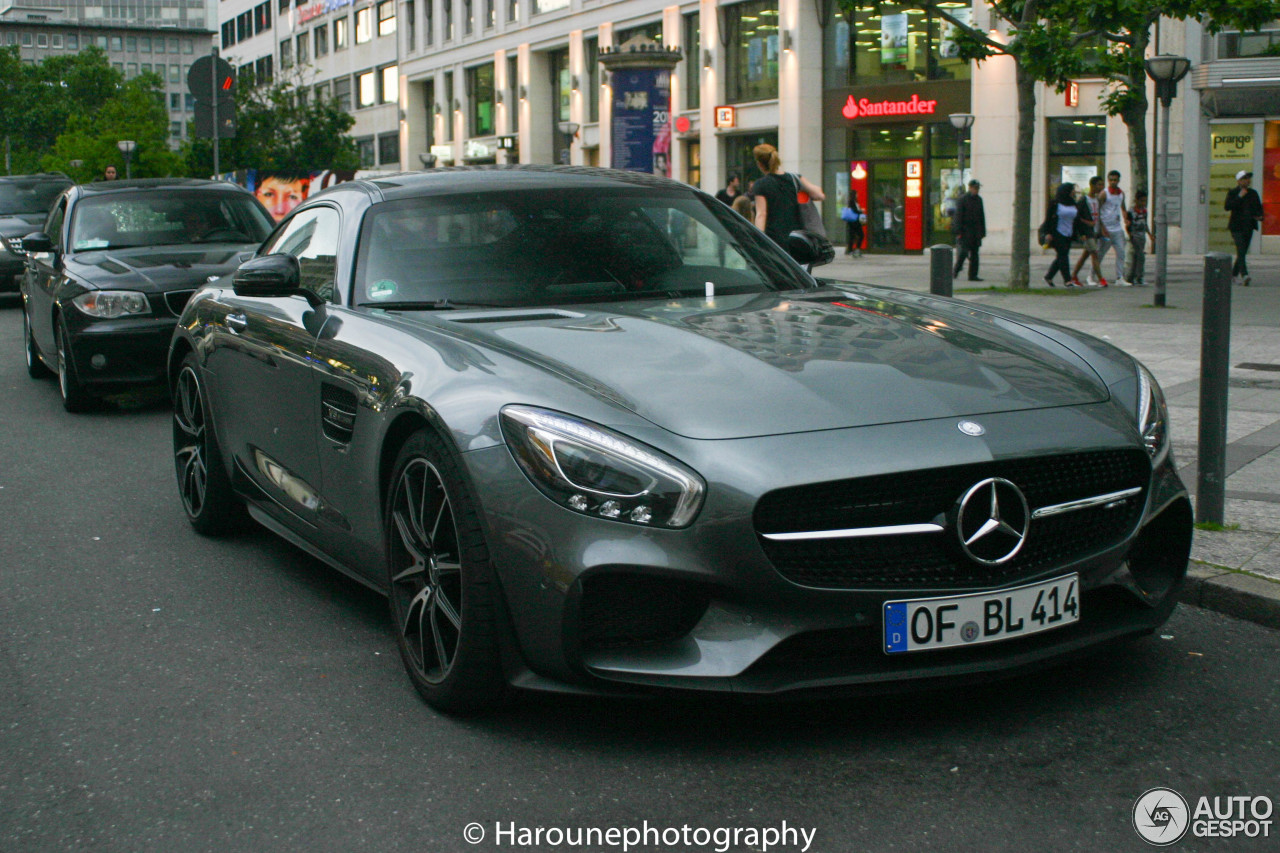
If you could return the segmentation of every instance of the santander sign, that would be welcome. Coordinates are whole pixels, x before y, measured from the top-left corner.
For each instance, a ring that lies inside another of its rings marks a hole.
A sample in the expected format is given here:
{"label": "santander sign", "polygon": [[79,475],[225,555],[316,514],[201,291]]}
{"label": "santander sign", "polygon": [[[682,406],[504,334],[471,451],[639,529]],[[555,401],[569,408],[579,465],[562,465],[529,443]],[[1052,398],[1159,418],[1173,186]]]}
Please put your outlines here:
{"label": "santander sign", "polygon": [[879,116],[933,114],[937,106],[937,100],[921,100],[918,95],[912,95],[910,100],[890,101],[871,101],[866,98],[856,100],[851,94],[840,112],[848,119]]}

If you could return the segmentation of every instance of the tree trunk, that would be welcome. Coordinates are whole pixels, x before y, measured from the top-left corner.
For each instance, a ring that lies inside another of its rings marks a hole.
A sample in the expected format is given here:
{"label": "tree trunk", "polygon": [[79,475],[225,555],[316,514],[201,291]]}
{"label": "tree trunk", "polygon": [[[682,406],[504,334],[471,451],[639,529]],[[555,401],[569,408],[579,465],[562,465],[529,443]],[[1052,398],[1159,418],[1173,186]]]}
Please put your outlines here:
{"label": "tree trunk", "polygon": [[1036,88],[1037,81],[1018,63],[1016,69],[1016,80],[1019,116],[1016,149],[1009,285],[1013,290],[1026,290],[1029,286],[1032,169],[1035,128]]}
{"label": "tree trunk", "polygon": [[[1151,176],[1148,141],[1146,130],[1146,119],[1149,109],[1149,102],[1146,95],[1147,80],[1144,67],[1124,81],[1128,90],[1136,96],[1125,109],[1121,111],[1120,116],[1127,127],[1130,164],[1133,173],[1130,179],[1130,205],[1133,195],[1139,190],[1149,191],[1149,180]],[[1144,56],[1149,42],[1149,25],[1147,30],[1134,34],[1134,43],[1130,49],[1135,56]]]}

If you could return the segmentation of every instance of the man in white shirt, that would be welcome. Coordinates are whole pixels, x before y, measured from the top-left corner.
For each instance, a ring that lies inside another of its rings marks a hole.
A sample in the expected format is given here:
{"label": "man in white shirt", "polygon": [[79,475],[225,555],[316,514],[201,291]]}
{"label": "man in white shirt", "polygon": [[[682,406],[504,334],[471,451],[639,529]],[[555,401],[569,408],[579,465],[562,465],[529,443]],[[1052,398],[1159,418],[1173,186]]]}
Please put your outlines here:
{"label": "man in white shirt", "polygon": [[1117,171],[1113,170],[1108,173],[1106,186],[1099,198],[1099,235],[1098,258],[1100,264],[1109,248],[1114,248],[1116,259],[1116,285],[1128,287],[1131,283],[1124,278],[1126,254],[1125,220],[1126,216],[1125,195],[1119,186],[1121,174]]}

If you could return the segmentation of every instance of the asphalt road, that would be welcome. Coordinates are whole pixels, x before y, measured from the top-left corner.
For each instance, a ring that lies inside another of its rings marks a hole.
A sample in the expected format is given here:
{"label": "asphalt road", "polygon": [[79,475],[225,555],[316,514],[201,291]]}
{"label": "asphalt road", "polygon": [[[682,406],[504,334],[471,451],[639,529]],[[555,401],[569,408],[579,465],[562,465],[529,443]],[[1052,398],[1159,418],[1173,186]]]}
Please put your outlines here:
{"label": "asphalt road", "polygon": [[[620,844],[523,846],[494,828],[779,828],[815,831],[809,850],[1148,850],[1130,825],[1133,802],[1148,788],[1167,785],[1186,796],[1265,795],[1280,805],[1280,633],[1184,606],[1159,635],[1034,675],[953,692],[757,705],[717,699],[671,702],[532,697],[496,717],[450,720],[423,706],[402,674],[381,598],[255,527],[220,542],[192,533],[179,508],[169,453],[169,415],[159,394],[78,417],[62,412],[54,382],[28,380],[22,362],[20,313],[16,301],[0,297],[0,851],[303,851],[623,850]],[[1279,808],[1268,840],[1186,838],[1176,849],[1275,850]],[[644,845],[630,849],[725,850],[712,842]],[[464,829],[476,821],[486,834],[479,845],[464,842]],[[800,851],[804,844],[773,841],[768,850]]]}

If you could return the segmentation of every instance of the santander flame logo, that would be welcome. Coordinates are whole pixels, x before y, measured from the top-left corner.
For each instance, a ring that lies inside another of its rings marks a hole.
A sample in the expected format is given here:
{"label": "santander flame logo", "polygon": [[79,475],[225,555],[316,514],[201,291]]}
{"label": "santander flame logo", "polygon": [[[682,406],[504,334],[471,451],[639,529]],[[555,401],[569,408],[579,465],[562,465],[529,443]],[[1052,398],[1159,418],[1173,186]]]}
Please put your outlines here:
{"label": "santander flame logo", "polygon": [[848,119],[855,119],[858,115],[858,108],[853,96],[849,95],[847,100],[842,110],[842,114]]}

